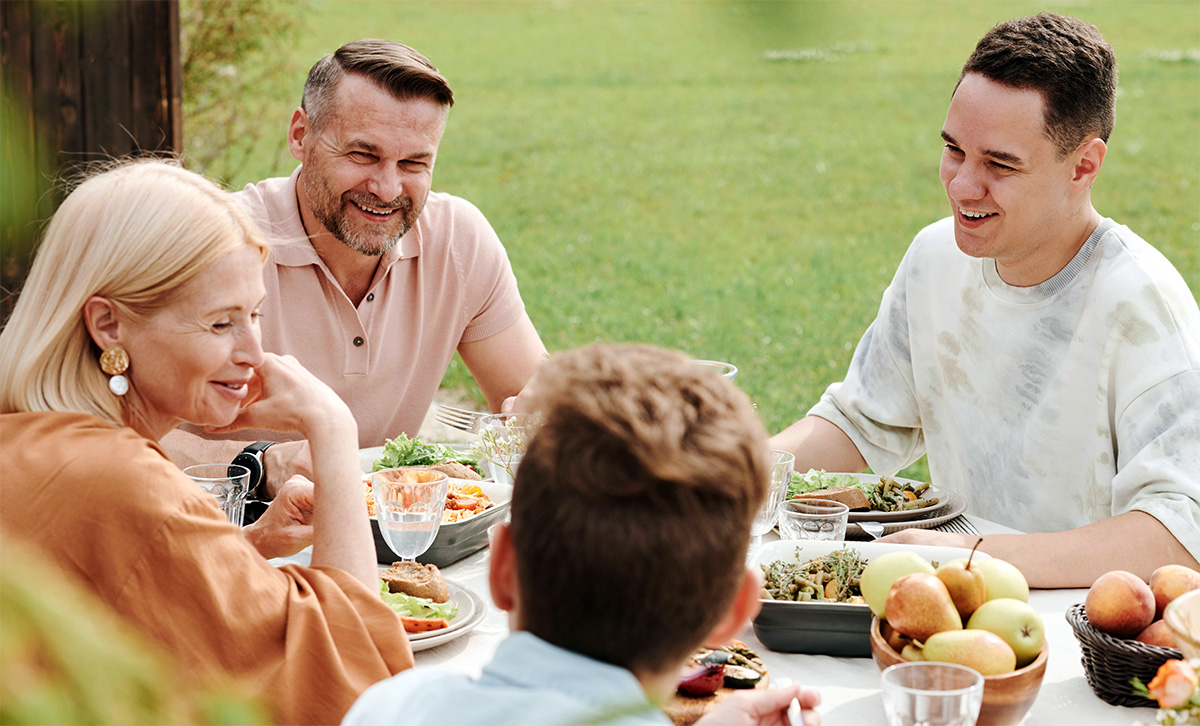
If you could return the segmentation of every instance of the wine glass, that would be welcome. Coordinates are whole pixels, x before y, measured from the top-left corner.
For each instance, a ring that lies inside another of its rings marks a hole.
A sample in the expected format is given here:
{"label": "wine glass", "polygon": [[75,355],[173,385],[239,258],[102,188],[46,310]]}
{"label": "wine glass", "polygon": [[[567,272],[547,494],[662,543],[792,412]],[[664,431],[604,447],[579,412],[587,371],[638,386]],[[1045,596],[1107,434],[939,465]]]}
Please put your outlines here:
{"label": "wine glass", "polygon": [[751,528],[751,540],[748,557],[752,557],[761,545],[762,535],[768,532],[776,525],[781,505],[792,477],[794,462],[794,455],[785,451],[773,450],[771,454],[770,480],[768,486],[766,498],[754,518]]}
{"label": "wine glass", "polygon": [[428,470],[398,469],[384,469],[371,474],[371,483],[379,529],[392,551],[403,560],[412,561],[427,550],[435,539],[441,523],[449,484],[446,473]]}

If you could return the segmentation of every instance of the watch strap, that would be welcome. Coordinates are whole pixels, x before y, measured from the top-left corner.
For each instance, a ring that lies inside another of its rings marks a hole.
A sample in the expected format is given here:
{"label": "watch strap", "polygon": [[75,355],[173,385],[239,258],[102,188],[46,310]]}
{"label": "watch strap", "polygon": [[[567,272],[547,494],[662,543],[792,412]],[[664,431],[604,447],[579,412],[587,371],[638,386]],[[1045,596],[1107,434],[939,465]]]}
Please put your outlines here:
{"label": "watch strap", "polygon": [[278,442],[270,441],[258,441],[245,447],[234,459],[232,464],[244,466],[250,471],[247,496],[248,499],[261,499],[262,485],[265,481],[265,450]]}

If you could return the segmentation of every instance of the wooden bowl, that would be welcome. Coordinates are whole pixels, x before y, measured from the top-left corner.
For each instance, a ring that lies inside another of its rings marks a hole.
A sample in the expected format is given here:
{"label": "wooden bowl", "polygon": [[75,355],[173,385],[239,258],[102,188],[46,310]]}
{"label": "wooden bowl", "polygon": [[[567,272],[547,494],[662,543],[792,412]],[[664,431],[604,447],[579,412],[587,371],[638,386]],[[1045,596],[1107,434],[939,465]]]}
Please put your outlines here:
{"label": "wooden bowl", "polygon": [[[1027,666],[1010,673],[984,677],[984,695],[977,726],[1001,726],[1019,723],[1035,700],[1044,676],[1048,655],[1048,643],[1037,658]],[[877,616],[872,616],[870,641],[873,659],[880,670],[905,661],[885,640],[880,630],[881,622]]]}

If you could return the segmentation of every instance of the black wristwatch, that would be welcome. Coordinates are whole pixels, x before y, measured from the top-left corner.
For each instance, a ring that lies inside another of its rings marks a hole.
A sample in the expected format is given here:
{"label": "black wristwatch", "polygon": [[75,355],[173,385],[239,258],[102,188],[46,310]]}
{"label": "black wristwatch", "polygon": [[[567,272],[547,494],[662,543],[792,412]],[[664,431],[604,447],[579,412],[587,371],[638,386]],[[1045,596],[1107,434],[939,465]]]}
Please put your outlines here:
{"label": "black wristwatch", "polygon": [[265,470],[264,457],[266,449],[278,442],[271,441],[258,441],[244,448],[232,461],[232,465],[240,465],[245,467],[250,471],[247,499],[256,500],[262,500],[265,493],[261,488],[265,481]]}

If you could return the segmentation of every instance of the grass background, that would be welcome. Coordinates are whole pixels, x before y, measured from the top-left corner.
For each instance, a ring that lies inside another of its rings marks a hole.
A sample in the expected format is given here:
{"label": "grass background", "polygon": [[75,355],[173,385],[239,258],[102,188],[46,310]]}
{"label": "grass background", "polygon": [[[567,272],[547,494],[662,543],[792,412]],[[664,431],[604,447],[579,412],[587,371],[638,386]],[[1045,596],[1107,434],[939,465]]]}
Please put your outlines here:
{"label": "grass background", "polygon": [[[1093,2],[878,1],[874,2],[566,2],[442,2],[309,2],[300,16],[304,30],[290,60],[303,69],[344,42],[366,36],[401,40],[424,52],[450,80],[457,98],[439,154],[434,189],[468,198],[484,211],[508,249],[529,312],[551,352],[599,340],[650,342],[739,366],[739,380],[772,433],[802,415],[830,382],[838,380],[913,234],[949,211],[937,176],[941,125],[958,70],[980,36],[996,22],[1050,8],[1097,24],[1116,51],[1121,70],[1117,125],[1093,199],[1100,212],[1128,225],[1167,254],[1195,292],[1200,289],[1200,7],[1192,0],[1113,0]],[[255,152],[233,185],[290,172],[294,162],[277,154],[304,79],[299,73],[291,97],[266,100],[263,123],[277,125],[277,142]],[[481,402],[465,367],[456,359],[442,386]]]}

